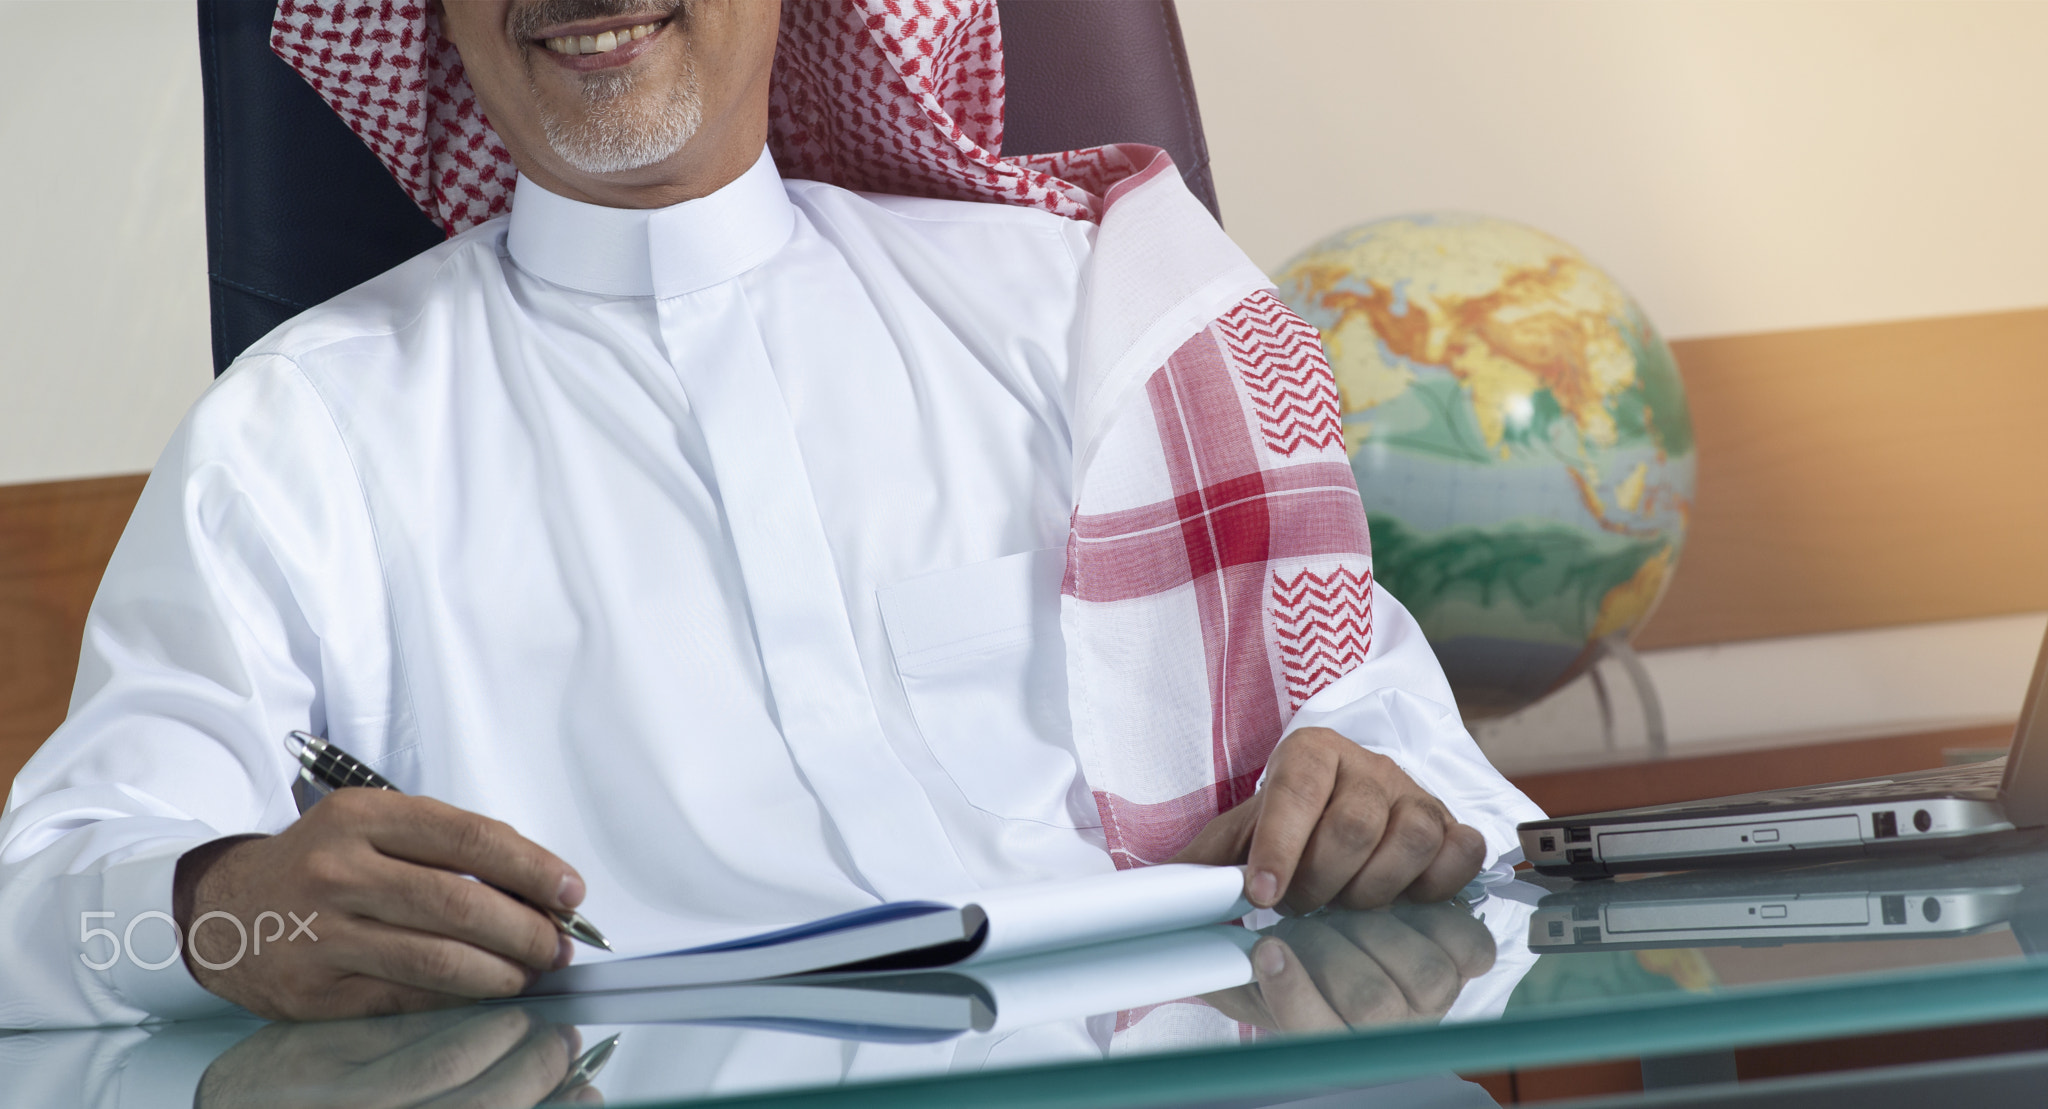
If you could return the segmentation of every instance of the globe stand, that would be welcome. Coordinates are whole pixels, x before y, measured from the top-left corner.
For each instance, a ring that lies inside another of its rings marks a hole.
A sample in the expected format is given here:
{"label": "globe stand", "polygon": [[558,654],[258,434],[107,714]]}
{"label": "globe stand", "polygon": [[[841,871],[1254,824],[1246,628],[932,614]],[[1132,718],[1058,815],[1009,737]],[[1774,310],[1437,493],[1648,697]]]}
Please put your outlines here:
{"label": "globe stand", "polygon": [[1606,680],[1599,665],[1610,658],[1618,662],[1627,675],[1643,714],[1647,743],[1654,757],[1661,758],[1668,754],[1668,740],[1663,710],[1653,680],[1624,633],[1617,633],[1599,640],[1595,656],[1587,670],[1600,714],[1604,744],[1609,751],[1617,748],[1614,708]]}

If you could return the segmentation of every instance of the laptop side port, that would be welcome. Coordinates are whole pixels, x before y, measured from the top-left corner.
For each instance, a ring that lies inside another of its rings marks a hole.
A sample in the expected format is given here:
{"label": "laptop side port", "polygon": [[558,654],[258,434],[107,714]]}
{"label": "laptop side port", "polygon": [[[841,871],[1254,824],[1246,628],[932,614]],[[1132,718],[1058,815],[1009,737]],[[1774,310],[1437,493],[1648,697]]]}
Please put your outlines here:
{"label": "laptop side port", "polygon": [[1880,900],[1883,925],[1902,925],[1907,923],[1905,900],[1903,895],[1883,895]]}
{"label": "laptop side port", "polygon": [[1873,837],[1879,839],[1896,837],[1898,833],[1898,824],[1896,811],[1879,811],[1872,813],[1871,817],[1873,833]]}
{"label": "laptop side port", "polygon": [[1566,827],[1565,832],[1566,843],[1589,843],[1592,839],[1591,829],[1587,827]]}
{"label": "laptop side port", "polygon": [[1556,837],[1548,835],[1544,835],[1539,838],[1539,849],[1542,853],[1547,854],[1553,853],[1557,850],[1556,843]]}
{"label": "laptop side port", "polygon": [[1576,848],[1567,850],[1567,862],[1572,864],[1583,863],[1588,863],[1592,861],[1592,850],[1588,848]]}

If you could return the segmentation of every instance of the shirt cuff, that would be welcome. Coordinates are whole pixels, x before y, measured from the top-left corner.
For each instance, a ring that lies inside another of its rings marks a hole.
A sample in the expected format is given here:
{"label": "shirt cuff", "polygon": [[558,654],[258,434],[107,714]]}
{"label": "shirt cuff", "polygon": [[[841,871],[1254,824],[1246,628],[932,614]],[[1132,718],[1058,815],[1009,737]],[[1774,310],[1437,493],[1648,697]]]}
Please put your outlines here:
{"label": "shirt cuff", "polygon": [[238,1007],[206,990],[193,977],[182,956],[182,945],[172,913],[175,875],[179,858],[196,844],[184,843],[152,850],[106,867],[101,873],[102,909],[112,913],[103,926],[120,937],[119,959],[107,971],[113,989],[128,1004],[156,1019],[179,1020],[238,1012]]}

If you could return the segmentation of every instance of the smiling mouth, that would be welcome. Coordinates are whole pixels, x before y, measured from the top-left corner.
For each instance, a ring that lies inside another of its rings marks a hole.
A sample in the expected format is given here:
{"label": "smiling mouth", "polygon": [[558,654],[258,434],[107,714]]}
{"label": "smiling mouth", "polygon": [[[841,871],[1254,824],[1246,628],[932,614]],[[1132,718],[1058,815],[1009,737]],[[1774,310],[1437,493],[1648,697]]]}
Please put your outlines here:
{"label": "smiling mouth", "polygon": [[657,31],[667,19],[662,18],[631,26],[607,30],[598,34],[556,36],[537,40],[542,47],[554,53],[570,56],[605,54],[643,38]]}

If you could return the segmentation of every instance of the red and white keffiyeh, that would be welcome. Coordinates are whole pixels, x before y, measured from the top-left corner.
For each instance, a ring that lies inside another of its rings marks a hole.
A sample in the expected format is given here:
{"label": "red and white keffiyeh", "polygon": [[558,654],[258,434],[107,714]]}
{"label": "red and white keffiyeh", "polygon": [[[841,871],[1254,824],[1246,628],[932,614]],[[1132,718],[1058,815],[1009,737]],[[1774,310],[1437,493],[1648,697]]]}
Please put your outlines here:
{"label": "red and white keffiyeh", "polygon": [[[1366,521],[1343,447],[1336,388],[1316,331],[1270,294],[1271,287],[1188,192],[1163,151],[1133,144],[1014,158],[1001,157],[1004,76],[994,0],[805,0],[785,3],[771,99],[770,144],[781,172],[859,190],[1028,205],[1099,224],[1076,358],[1076,489],[1062,598],[1075,742],[1119,868],[1169,859],[1214,816],[1250,796],[1287,722],[1309,697],[1364,661],[1371,639],[1372,570]],[[381,158],[415,201],[453,234],[508,211],[516,169],[476,104],[454,48],[438,34],[426,3],[367,0],[280,0],[271,42]]]}

